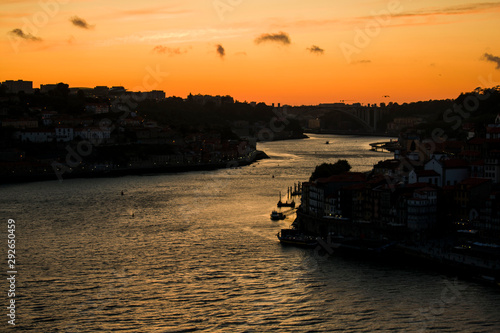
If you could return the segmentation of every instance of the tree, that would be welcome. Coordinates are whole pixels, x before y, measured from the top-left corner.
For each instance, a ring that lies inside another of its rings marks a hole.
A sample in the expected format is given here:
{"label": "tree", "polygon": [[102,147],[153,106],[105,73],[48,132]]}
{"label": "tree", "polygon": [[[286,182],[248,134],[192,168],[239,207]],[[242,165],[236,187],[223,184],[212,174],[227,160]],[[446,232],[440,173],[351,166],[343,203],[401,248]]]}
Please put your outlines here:
{"label": "tree", "polygon": [[56,85],[56,93],[62,97],[65,98],[69,97],[68,96],[70,91],[69,89],[69,85],[61,82]]}
{"label": "tree", "polygon": [[0,84],[0,96],[4,96],[8,94],[7,93],[8,89],[6,85],[2,84]]}
{"label": "tree", "polygon": [[351,167],[347,160],[343,160],[339,159],[335,164],[328,163],[324,163],[316,167],[309,180],[311,182],[317,179],[322,178],[327,178],[333,175],[341,174],[350,171]]}

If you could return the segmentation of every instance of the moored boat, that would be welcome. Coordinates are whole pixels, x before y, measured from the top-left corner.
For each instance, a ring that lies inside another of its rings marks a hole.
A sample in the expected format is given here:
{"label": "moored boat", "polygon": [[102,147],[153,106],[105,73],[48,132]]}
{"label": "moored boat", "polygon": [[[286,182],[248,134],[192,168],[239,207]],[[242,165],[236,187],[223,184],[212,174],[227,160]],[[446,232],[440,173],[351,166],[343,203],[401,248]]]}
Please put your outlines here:
{"label": "moored boat", "polygon": [[288,198],[286,202],[282,202],[281,197],[281,190],[279,193],[279,200],[277,204],[277,207],[288,207],[295,208],[295,202],[292,198],[292,200],[290,203],[288,200],[290,197],[290,187],[288,190]]}
{"label": "moored boat", "polygon": [[277,235],[278,239],[279,239],[281,244],[298,246],[301,247],[317,247],[318,243],[315,237],[303,234],[301,231],[294,229],[282,229]]}
{"label": "moored boat", "polygon": [[286,214],[285,216],[282,212],[278,212],[275,210],[273,210],[270,216],[271,220],[283,220],[286,218]]}

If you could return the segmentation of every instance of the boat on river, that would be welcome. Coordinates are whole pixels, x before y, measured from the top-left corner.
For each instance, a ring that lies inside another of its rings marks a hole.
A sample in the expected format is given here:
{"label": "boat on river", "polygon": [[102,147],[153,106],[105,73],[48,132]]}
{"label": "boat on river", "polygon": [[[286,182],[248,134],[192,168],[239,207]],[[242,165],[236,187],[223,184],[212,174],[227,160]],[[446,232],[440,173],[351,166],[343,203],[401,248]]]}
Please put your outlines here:
{"label": "boat on river", "polygon": [[273,221],[279,220],[283,220],[287,217],[281,212],[279,212],[275,210],[273,210],[270,216],[271,220],[275,220]]}
{"label": "boat on river", "polygon": [[316,247],[318,244],[316,237],[303,234],[300,230],[292,229],[281,229],[277,236],[281,244],[288,245],[292,245],[302,247]]}
{"label": "boat on river", "polygon": [[281,197],[281,190],[279,196],[279,200],[277,204],[277,207],[288,207],[295,208],[295,200],[294,202],[293,198],[291,202],[289,202],[290,196],[290,189],[288,189],[288,198],[286,202],[282,202]]}

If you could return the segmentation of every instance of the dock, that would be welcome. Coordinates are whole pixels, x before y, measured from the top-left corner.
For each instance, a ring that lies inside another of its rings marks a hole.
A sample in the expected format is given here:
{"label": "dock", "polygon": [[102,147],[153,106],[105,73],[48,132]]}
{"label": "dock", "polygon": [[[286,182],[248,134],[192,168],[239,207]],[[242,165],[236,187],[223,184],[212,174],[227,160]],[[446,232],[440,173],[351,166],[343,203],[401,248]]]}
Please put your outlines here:
{"label": "dock", "polygon": [[370,143],[371,148],[372,146],[371,150],[376,151],[382,151],[386,150],[392,152],[393,152],[397,149],[400,149],[400,146],[398,141],[393,141],[391,138],[391,140],[387,142],[387,141],[382,142]]}

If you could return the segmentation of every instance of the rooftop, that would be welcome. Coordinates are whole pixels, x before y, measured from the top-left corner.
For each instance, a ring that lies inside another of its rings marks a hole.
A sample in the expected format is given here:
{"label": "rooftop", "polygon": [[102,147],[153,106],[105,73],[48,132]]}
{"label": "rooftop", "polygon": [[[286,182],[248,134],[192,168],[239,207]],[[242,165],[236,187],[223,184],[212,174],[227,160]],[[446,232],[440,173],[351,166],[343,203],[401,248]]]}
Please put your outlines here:
{"label": "rooftop", "polygon": [[320,178],[315,181],[318,183],[323,184],[327,183],[344,182],[363,182],[366,180],[366,176],[364,173],[356,172],[348,172],[343,174],[335,175],[331,176],[327,178]]}

